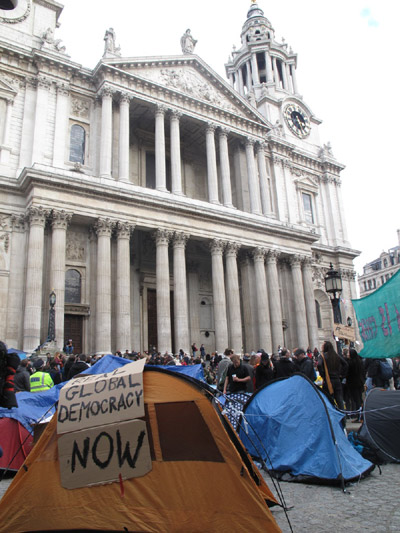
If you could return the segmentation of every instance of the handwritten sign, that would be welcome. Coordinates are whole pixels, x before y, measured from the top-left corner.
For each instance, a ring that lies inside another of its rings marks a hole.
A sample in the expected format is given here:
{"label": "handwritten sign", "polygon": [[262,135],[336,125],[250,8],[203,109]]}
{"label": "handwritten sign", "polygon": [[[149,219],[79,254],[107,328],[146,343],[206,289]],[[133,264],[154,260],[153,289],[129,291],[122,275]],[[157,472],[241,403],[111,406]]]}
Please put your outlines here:
{"label": "handwritten sign", "polygon": [[70,489],[96,484],[102,484],[129,478],[143,476],[152,469],[152,465],[145,421],[137,419],[144,416],[143,375],[145,359],[125,365],[107,374],[90,375],[71,380],[61,389],[57,414],[58,451],[59,457],[61,483],[63,487]]}
{"label": "handwritten sign", "polygon": [[124,479],[143,476],[152,469],[151,457],[147,434],[146,423],[142,420],[128,421],[60,435],[58,443],[59,460],[61,472],[61,483],[64,488],[72,489],[90,485],[103,484],[119,480],[119,475]]}
{"label": "handwritten sign", "polygon": [[57,419],[57,433],[59,434],[111,423],[118,421],[130,420],[144,416],[143,381],[143,371],[145,360],[140,360],[121,367],[108,374],[90,375],[69,381],[60,391],[59,404]]}

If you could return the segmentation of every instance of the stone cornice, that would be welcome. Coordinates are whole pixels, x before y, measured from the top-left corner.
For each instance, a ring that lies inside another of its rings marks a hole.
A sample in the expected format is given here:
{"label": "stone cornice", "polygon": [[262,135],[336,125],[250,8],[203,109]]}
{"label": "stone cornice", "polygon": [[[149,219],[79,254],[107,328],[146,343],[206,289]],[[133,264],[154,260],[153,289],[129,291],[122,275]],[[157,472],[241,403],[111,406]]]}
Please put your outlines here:
{"label": "stone cornice", "polygon": [[[55,190],[58,196],[64,192],[69,195],[74,194],[80,199],[81,205],[65,205],[71,212],[94,219],[99,217],[99,211],[92,211],[85,198],[98,198],[104,200],[106,205],[117,202],[119,207],[115,212],[105,211],[102,216],[118,219],[122,208],[125,211],[134,204],[139,209],[144,207],[149,214],[158,211],[160,218],[173,212],[178,217],[188,217],[190,226],[181,229],[193,234],[192,221],[203,221],[209,218],[216,222],[215,236],[221,236],[221,222],[226,230],[223,236],[227,241],[231,240],[235,231],[251,233],[251,240],[254,246],[267,246],[279,239],[295,242],[300,245],[304,245],[307,250],[320,237],[301,228],[271,220],[261,215],[256,215],[202,201],[196,201],[196,208],[193,207],[193,200],[182,197],[177,198],[168,193],[162,193],[129,184],[116,183],[112,180],[83,175],[70,171],[50,172],[50,167],[25,169],[17,180],[0,180],[0,190],[31,197],[42,196],[42,190]],[[149,228],[155,226],[154,217],[149,215],[148,220],[138,220],[136,214],[132,213],[125,218],[138,227],[147,224]],[[197,228],[196,233],[199,237],[210,235],[208,231]],[[249,240],[247,236],[244,241],[238,240],[239,244],[248,246]],[[53,203],[48,199],[47,204],[50,208],[54,208]],[[177,227],[169,228],[176,231]]]}

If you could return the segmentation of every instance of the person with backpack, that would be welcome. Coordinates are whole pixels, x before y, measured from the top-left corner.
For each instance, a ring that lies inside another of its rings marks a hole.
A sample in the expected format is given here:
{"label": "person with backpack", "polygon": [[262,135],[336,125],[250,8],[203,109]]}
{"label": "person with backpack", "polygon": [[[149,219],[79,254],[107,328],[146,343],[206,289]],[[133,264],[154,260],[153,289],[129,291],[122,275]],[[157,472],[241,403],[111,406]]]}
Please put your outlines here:
{"label": "person with backpack", "polygon": [[329,341],[325,341],[322,347],[317,366],[319,372],[323,379],[323,385],[322,390],[332,402],[335,401],[339,409],[343,411],[344,407],[342,380],[347,375],[348,367],[348,362],[335,351],[331,342]]}
{"label": "person with backpack", "polygon": [[373,388],[376,387],[385,389],[389,389],[390,385],[390,380],[393,376],[393,372],[392,367],[386,358],[373,358],[371,359],[366,359],[365,367],[367,374],[367,392]]}

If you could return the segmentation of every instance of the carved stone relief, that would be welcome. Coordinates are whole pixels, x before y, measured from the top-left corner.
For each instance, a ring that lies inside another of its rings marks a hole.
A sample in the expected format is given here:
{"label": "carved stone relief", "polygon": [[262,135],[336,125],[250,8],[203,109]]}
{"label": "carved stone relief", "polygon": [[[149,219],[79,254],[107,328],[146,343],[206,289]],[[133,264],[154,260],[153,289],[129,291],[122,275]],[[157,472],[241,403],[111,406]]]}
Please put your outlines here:
{"label": "carved stone relief", "polygon": [[76,117],[89,119],[90,102],[86,100],[79,98],[73,97],[71,103],[71,115]]}
{"label": "carved stone relief", "polygon": [[85,262],[86,256],[86,244],[87,240],[84,234],[72,231],[67,231],[66,253],[66,257],[67,261],[74,261]]}

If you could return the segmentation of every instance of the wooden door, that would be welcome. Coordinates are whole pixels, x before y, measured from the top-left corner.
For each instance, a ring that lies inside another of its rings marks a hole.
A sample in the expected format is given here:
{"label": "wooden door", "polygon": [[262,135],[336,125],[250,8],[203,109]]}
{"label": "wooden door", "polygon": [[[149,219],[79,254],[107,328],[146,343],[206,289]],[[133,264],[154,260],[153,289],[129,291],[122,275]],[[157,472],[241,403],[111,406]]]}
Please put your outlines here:
{"label": "wooden door", "polygon": [[64,317],[64,333],[65,337],[64,339],[64,343],[68,341],[68,339],[72,339],[72,343],[74,347],[74,354],[78,354],[83,353],[83,316],[79,315],[70,315],[66,314]]}

